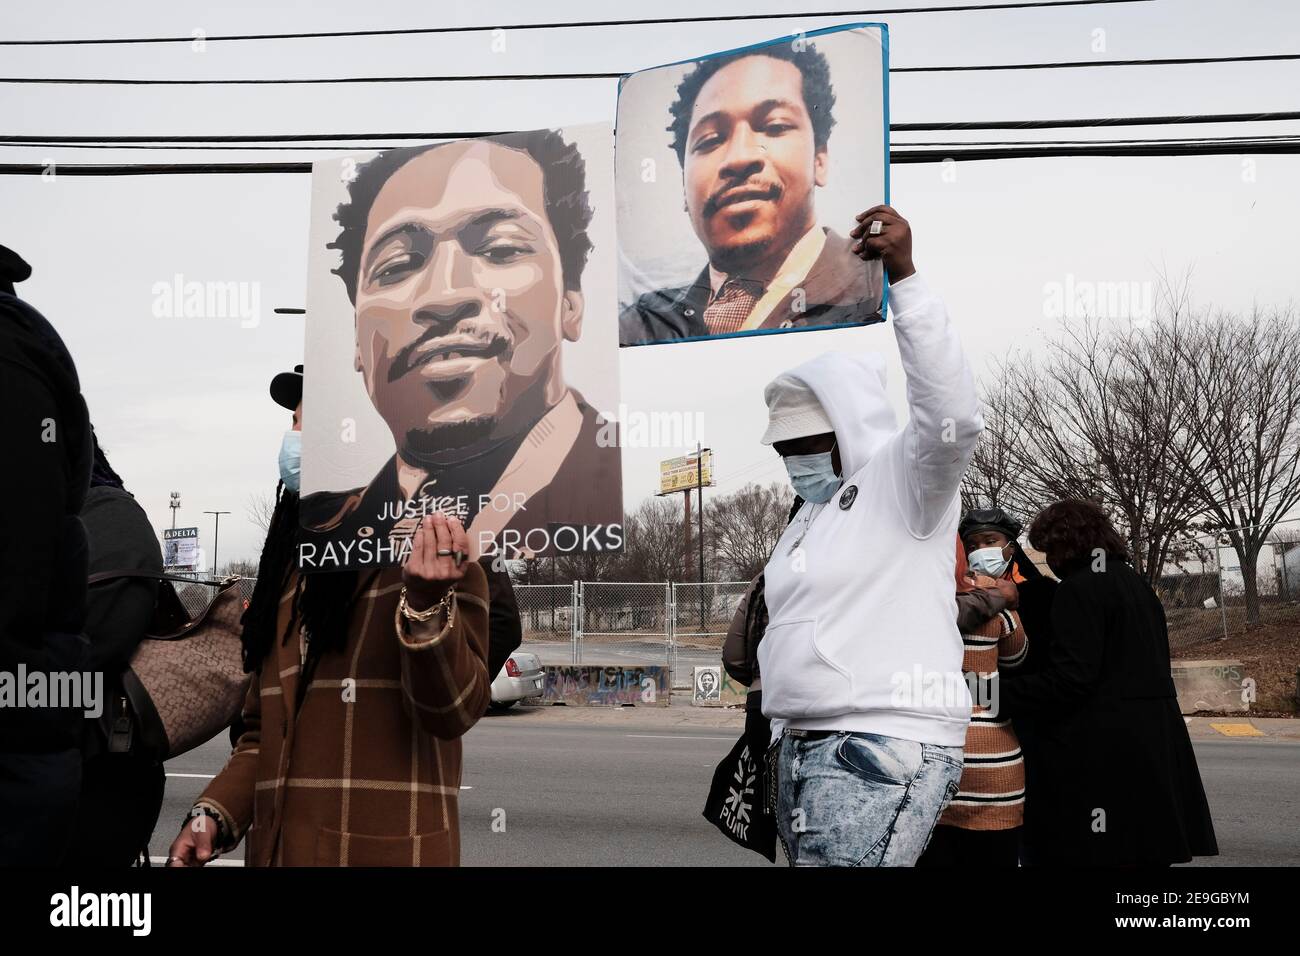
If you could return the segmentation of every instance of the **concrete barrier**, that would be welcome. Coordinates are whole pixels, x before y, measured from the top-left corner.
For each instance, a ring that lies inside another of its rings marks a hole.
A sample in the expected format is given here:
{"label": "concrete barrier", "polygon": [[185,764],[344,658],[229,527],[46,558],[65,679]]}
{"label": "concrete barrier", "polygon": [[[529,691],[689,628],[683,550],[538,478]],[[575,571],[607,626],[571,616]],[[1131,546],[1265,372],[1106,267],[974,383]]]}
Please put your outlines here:
{"label": "concrete barrier", "polygon": [[1235,660],[1176,660],[1171,663],[1171,671],[1177,693],[1180,710],[1185,715],[1200,712],[1248,712],[1254,697],[1254,682],[1244,674],[1244,664]]}
{"label": "concrete barrier", "polygon": [[572,706],[616,706],[627,705],[668,707],[671,702],[670,671],[665,665],[549,665],[544,667],[545,680],[542,702],[554,704],[561,703]]}

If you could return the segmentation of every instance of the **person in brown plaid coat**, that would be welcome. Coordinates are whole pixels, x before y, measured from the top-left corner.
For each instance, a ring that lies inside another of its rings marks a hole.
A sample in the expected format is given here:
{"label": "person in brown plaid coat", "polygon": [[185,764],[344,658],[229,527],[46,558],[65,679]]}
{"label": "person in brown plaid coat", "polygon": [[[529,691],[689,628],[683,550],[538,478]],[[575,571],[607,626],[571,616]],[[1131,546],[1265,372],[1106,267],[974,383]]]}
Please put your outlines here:
{"label": "person in brown plaid coat", "polygon": [[169,865],[202,865],[245,838],[247,866],[453,866],[459,864],[458,798],[461,778],[461,737],[484,714],[489,702],[487,580],[481,565],[462,556],[470,551],[464,529],[456,518],[437,514],[424,517],[405,566],[359,574],[343,649],[321,656],[304,687],[299,683],[308,654],[297,607],[301,579],[296,570],[288,574],[278,607],[274,643],[254,675],[243,711],[244,730],[228,763],[203,793],[171,849]]}

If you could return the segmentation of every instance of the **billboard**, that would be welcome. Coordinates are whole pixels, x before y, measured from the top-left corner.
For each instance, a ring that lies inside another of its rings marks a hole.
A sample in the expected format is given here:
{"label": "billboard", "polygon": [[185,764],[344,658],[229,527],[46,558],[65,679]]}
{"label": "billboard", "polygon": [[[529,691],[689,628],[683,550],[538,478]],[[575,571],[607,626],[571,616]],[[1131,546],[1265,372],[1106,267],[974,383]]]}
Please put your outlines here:
{"label": "billboard", "polygon": [[702,485],[706,487],[713,485],[712,470],[713,465],[711,449],[704,449],[698,454],[693,454],[662,461],[660,465],[660,495],[694,489]]}
{"label": "billboard", "polygon": [[163,530],[163,565],[167,571],[191,571],[200,569],[199,536],[199,529],[195,527],[167,529]]}
{"label": "billboard", "polygon": [[888,32],[885,24],[856,24],[806,33],[633,73],[621,78],[617,104],[615,172],[618,208],[620,346],[637,346],[879,323],[886,315],[886,293],[881,260],[863,261],[852,249],[856,214],[889,201]]}
{"label": "billboard", "polygon": [[324,160],[313,167],[304,376],[299,566],[305,571],[401,565],[422,515],[438,510],[457,516],[468,530],[472,555],[502,553],[509,558],[551,554],[553,528],[578,550],[618,550],[622,541],[621,455],[616,425],[598,412],[618,405],[614,279],[612,127],[608,123],[494,135]]}

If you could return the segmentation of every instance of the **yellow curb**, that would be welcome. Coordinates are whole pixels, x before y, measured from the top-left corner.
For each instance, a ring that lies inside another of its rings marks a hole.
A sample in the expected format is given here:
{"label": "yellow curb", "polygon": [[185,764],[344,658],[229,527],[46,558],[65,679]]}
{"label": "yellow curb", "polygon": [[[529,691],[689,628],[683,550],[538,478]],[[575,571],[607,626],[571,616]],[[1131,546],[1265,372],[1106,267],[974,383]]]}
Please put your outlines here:
{"label": "yellow curb", "polygon": [[1217,723],[1211,722],[1209,726],[1224,736],[1235,737],[1242,737],[1265,736],[1262,732],[1249,723]]}

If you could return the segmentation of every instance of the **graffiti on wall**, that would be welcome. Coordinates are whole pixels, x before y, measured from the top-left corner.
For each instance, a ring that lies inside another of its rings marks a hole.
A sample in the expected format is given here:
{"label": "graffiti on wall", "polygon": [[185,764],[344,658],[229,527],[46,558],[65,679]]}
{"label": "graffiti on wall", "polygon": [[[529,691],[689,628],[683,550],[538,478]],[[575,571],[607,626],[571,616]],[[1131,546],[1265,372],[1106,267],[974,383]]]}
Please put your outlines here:
{"label": "graffiti on wall", "polygon": [[626,704],[668,706],[670,702],[669,668],[661,665],[633,666],[603,666],[564,665],[546,667],[542,702],[586,706],[617,706]]}

